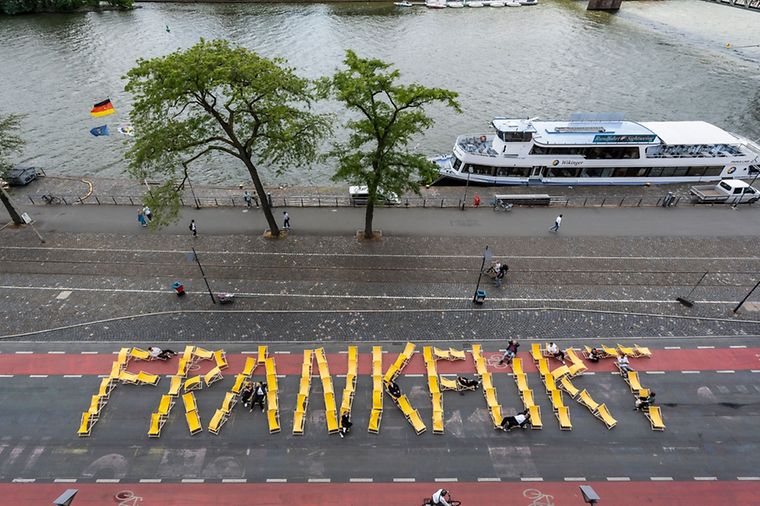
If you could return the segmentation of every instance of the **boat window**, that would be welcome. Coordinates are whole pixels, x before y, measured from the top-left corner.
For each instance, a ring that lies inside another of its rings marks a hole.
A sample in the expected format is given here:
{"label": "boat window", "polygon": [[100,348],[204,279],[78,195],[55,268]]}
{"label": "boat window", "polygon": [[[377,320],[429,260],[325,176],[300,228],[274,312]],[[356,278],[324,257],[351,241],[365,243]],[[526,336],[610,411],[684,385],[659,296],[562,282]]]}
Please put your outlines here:
{"label": "boat window", "polygon": [[720,166],[714,166],[712,167],[707,167],[704,176],[720,176],[723,171],[724,167]]}
{"label": "boat window", "polygon": [[459,158],[455,157],[455,161],[454,161],[452,166],[454,170],[460,170],[458,169],[462,166],[462,162]]}
{"label": "boat window", "polygon": [[590,147],[571,146],[567,147],[542,146],[534,145],[531,150],[530,154],[539,155],[559,155],[582,156],[588,159],[638,159],[640,156],[640,151],[638,147],[615,146],[605,147],[598,146]]}
{"label": "boat window", "polygon": [[504,132],[498,131],[498,137],[505,142],[530,142],[532,139],[532,132]]}
{"label": "boat window", "polygon": [[689,176],[704,176],[705,171],[707,167],[690,167],[687,174]]}

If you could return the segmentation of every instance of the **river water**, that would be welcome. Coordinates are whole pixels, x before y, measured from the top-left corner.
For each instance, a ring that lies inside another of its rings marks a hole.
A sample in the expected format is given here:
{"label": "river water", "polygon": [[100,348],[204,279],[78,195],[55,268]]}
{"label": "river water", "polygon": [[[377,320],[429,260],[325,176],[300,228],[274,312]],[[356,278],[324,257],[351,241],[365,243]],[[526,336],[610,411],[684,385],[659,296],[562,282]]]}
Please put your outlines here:
{"label": "river water", "polygon": [[[23,158],[54,174],[117,177],[124,173],[124,140],[115,127],[129,123],[130,100],[121,78],[138,59],[160,55],[195,44],[199,38],[226,38],[269,57],[282,56],[302,75],[313,78],[331,74],[340,64],[346,48],[396,64],[405,80],[459,91],[464,113],[459,116],[441,108],[429,110],[437,124],[419,139],[418,152],[432,155],[449,151],[457,134],[486,131],[493,115],[563,119],[576,111],[622,111],[632,120],[705,120],[753,138],[760,137],[760,47],[739,47],[760,45],[760,14],[696,0],[627,1],[617,15],[585,11],[585,1],[544,0],[536,7],[429,10],[419,7],[402,9],[386,4],[143,4],[133,11],[0,18],[0,112],[26,113],[23,123],[28,144]],[[195,181],[213,184],[231,184],[247,180],[244,170],[233,159],[217,158],[197,166]],[[295,167],[280,176],[264,169],[265,184],[323,185],[329,182],[330,166]],[[89,108],[107,97],[111,97],[118,114],[99,119],[90,118]],[[110,137],[91,137],[88,129],[106,123],[113,130]],[[326,109],[340,114],[336,104],[324,104]]]}

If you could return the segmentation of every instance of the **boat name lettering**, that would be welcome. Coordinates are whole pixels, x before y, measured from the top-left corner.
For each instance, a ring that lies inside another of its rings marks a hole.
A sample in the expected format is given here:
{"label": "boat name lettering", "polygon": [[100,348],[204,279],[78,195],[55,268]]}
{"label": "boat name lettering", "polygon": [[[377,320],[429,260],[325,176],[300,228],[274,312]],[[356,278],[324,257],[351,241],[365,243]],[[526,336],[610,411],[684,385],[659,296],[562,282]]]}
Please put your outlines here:
{"label": "boat name lettering", "polygon": [[583,164],[583,161],[571,160],[562,160],[561,163],[563,165],[579,166]]}
{"label": "boat name lettering", "polygon": [[607,134],[598,134],[594,136],[593,143],[645,143],[654,142],[656,135],[647,135],[649,134],[637,135]]}

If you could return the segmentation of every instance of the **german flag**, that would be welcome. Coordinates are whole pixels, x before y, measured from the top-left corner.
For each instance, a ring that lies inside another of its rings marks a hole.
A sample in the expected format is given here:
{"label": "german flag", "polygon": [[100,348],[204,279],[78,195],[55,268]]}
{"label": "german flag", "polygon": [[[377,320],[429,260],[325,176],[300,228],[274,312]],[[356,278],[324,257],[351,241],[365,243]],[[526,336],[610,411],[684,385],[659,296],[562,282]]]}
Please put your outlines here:
{"label": "german flag", "polygon": [[109,98],[103,101],[95,104],[90,112],[93,117],[100,117],[109,115],[115,113],[115,110]]}

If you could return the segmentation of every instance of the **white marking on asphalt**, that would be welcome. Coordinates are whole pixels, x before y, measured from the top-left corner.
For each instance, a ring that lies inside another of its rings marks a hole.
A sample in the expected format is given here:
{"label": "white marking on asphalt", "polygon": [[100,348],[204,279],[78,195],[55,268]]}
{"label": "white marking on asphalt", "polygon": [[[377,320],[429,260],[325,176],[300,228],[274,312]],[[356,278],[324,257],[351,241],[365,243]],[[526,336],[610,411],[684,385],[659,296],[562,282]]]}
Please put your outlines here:
{"label": "white marking on asphalt", "polygon": [[33,352],[31,351],[16,351],[15,354],[33,354]]}
{"label": "white marking on asphalt", "polygon": [[733,345],[728,347],[731,349],[745,349],[748,347],[744,345]]}
{"label": "white marking on asphalt", "polygon": [[691,370],[689,371],[681,371],[682,374],[700,374],[701,372],[702,371]]}
{"label": "white marking on asphalt", "polygon": [[664,349],[669,350],[679,350],[682,348],[679,346],[665,346]]}
{"label": "white marking on asphalt", "polygon": [[673,478],[671,477],[650,477],[650,480],[653,481],[673,481]]}
{"label": "white marking on asphalt", "polygon": [[139,482],[142,483],[161,483],[162,480],[160,479],[140,479]]}
{"label": "white marking on asphalt", "polygon": [[63,375],[64,378],[80,378],[83,376],[80,374],[71,374],[67,375]]}
{"label": "white marking on asphalt", "polygon": [[523,477],[522,476],[521,481],[526,482],[542,482],[544,478],[540,477]]}
{"label": "white marking on asphalt", "polygon": [[373,482],[373,478],[351,478],[350,477],[349,482],[358,483],[371,483]]}
{"label": "white marking on asphalt", "polygon": [[482,478],[477,478],[477,481],[480,482],[500,482],[501,480],[501,478],[491,478],[486,477]]}
{"label": "white marking on asphalt", "polygon": [[406,377],[415,378],[423,377],[423,374],[419,374],[415,373],[413,374],[405,374]]}
{"label": "white marking on asphalt", "polygon": [[46,378],[49,376],[47,375],[29,375],[30,378]]}
{"label": "white marking on asphalt", "polygon": [[630,481],[630,478],[628,477],[607,477],[606,480],[612,482],[619,482]]}
{"label": "white marking on asphalt", "polygon": [[330,483],[330,478],[311,478],[306,481],[309,483]]}
{"label": "white marking on asphalt", "polygon": [[717,370],[716,373],[735,373],[735,371],[733,370]]}
{"label": "white marking on asphalt", "polygon": [[14,483],[32,483],[36,481],[36,479],[28,478],[15,478],[11,481]]}
{"label": "white marking on asphalt", "polygon": [[15,375],[0,374],[0,378],[13,378],[14,376]]}
{"label": "white marking on asphalt", "polygon": [[97,354],[100,352],[96,351],[82,351],[81,354]]}
{"label": "white marking on asphalt", "polygon": [[[238,297],[329,299],[378,300],[438,301],[453,301],[460,302],[465,299],[469,301],[470,297],[418,296],[384,295],[334,294],[309,294],[270,292],[237,292]],[[671,299],[601,299],[579,298],[563,298],[491,297],[491,301],[512,303],[516,302],[537,303],[608,303],[631,304],[658,304],[673,305],[677,302]],[[165,295],[165,290],[96,288],[86,287],[69,287],[70,289],[84,292],[134,294],[158,294]],[[0,289],[15,290],[34,290],[38,291],[53,290],[60,290],[60,287],[0,285]],[[695,302],[704,305],[732,305],[737,302],[733,300],[700,300]],[[194,295],[204,295],[208,292],[200,291],[187,291],[186,293]],[[376,310],[376,312],[386,312],[386,310]],[[750,320],[743,323],[755,323]],[[365,310],[361,312],[369,312]]]}
{"label": "white marking on asphalt", "polygon": [[65,352],[63,351],[49,351],[46,353],[51,354],[65,354]]}
{"label": "white marking on asphalt", "polygon": [[222,483],[247,483],[247,479],[222,479]]}
{"label": "white marking on asphalt", "polygon": [[415,478],[393,478],[393,482],[415,482]]}
{"label": "white marking on asphalt", "polygon": [[57,479],[54,479],[54,483],[76,483],[77,481],[77,479],[71,479],[67,478],[63,479],[59,478],[55,478]]}
{"label": "white marking on asphalt", "polygon": [[269,478],[265,480],[268,483],[287,483],[287,479],[279,478]]}
{"label": "white marking on asphalt", "polygon": [[706,477],[696,477],[695,475],[694,480],[697,481],[717,481],[717,477],[712,476]]}
{"label": "white marking on asphalt", "polygon": [[68,298],[71,295],[72,291],[68,290],[63,290],[65,291],[61,291],[55,298],[59,300],[64,300]]}
{"label": "white marking on asphalt", "polygon": [[582,375],[593,375],[597,374],[595,372],[591,372],[587,371],[588,372],[583,372]]}
{"label": "white marking on asphalt", "polygon": [[740,476],[736,478],[738,479],[736,480],[743,481],[760,481],[760,477],[752,476]]}
{"label": "white marking on asphalt", "polygon": [[654,375],[661,374],[665,374],[665,371],[646,371],[646,374]]}
{"label": "white marking on asphalt", "polygon": [[274,351],[274,354],[291,354],[291,352],[289,351]]}
{"label": "white marking on asphalt", "polygon": [[239,353],[244,354],[254,354],[258,352],[254,351],[242,351]]}
{"label": "white marking on asphalt", "polygon": [[564,477],[564,481],[571,482],[575,482],[586,481],[586,478],[584,477]]}
{"label": "white marking on asphalt", "polygon": [[760,370],[750,370],[750,372],[755,373],[760,373]]}
{"label": "white marking on asphalt", "polygon": [[715,349],[715,346],[697,346],[697,349]]}
{"label": "white marking on asphalt", "polygon": [[119,483],[120,481],[120,479],[96,479],[96,483]]}
{"label": "white marking on asphalt", "polygon": [[[375,253],[370,254],[360,253],[316,253],[312,252],[304,253],[294,252],[242,251],[214,250],[197,250],[207,255],[285,256],[289,258],[296,257],[346,257],[407,258],[429,258],[482,259],[482,255],[427,255],[389,254]],[[684,256],[585,256],[567,255],[510,255],[499,257],[507,259],[554,260],[573,260],[577,259],[586,260],[666,260],[689,261],[703,261],[707,260],[728,261],[732,260],[749,261],[760,260],[760,256],[714,257]],[[95,253],[146,253],[187,254],[186,250],[143,249],[121,248],[90,248],[23,246],[0,246],[0,250],[4,249],[13,250],[36,250],[56,252],[65,251]]]}
{"label": "white marking on asphalt", "polygon": [[434,481],[437,482],[458,482],[458,479],[456,478],[434,478]]}
{"label": "white marking on asphalt", "polygon": [[204,483],[205,481],[205,479],[182,479],[181,482],[184,483]]}

